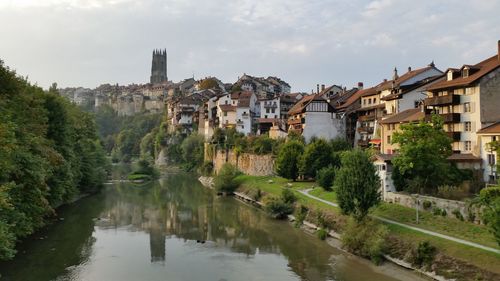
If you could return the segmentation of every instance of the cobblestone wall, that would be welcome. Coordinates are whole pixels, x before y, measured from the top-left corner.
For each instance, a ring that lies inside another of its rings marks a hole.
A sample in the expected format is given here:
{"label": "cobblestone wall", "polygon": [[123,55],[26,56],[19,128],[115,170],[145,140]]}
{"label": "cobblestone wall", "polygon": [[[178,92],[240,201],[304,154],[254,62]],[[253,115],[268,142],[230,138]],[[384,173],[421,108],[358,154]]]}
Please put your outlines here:
{"label": "cobblestone wall", "polygon": [[[274,174],[274,166],[275,160],[273,155],[258,155],[246,153],[243,153],[238,156],[231,150],[227,151],[227,156],[225,150],[219,150],[215,152],[214,163],[214,168],[217,174],[221,168],[224,163],[228,162],[237,167],[239,170],[248,175],[261,176],[266,176]],[[207,158],[207,153],[205,155]]]}

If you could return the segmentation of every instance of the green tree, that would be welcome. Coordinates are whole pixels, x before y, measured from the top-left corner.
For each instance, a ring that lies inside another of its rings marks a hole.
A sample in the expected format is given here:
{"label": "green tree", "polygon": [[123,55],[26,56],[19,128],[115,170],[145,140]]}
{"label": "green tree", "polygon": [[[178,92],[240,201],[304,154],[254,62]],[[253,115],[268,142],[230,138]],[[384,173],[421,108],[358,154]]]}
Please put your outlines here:
{"label": "green tree", "polygon": [[204,90],[218,88],[218,83],[216,79],[212,78],[206,78],[208,79],[203,79],[199,84],[199,88],[200,90]]}
{"label": "green tree", "polygon": [[332,164],[332,151],[331,147],[327,141],[323,139],[313,139],[306,147],[303,156],[300,162],[300,173],[306,177],[315,178],[317,171],[324,167],[327,167]]}
{"label": "green tree", "polygon": [[218,174],[217,175],[214,179],[214,185],[215,189],[219,192],[224,192],[231,193],[236,190],[237,186],[238,188],[238,184],[235,180],[235,179],[240,173],[240,171],[234,166],[229,163],[225,163],[221,168]]}
{"label": "green tree", "polygon": [[434,193],[438,186],[450,183],[451,166],[447,158],[452,154],[451,145],[451,140],[443,130],[443,120],[438,116],[433,116],[432,123],[423,122],[406,124],[401,126],[401,131],[393,134],[393,143],[398,144],[400,148],[397,155],[392,161],[394,165],[398,170],[399,175],[394,179],[396,184],[405,185],[396,187],[399,189],[407,189],[413,192],[424,192]]}
{"label": "green tree", "polygon": [[324,189],[328,191],[332,190],[332,187],[335,176],[335,168],[332,166],[328,166],[330,167],[325,167],[321,169],[317,172],[317,181],[320,186]]}
{"label": "green tree", "polygon": [[366,152],[357,149],[351,151],[343,152],[341,160],[341,168],[337,171],[334,184],[334,188],[337,194],[337,199],[341,209],[344,214],[352,215],[358,222],[364,219],[371,208],[380,202],[380,181],[374,166]]}
{"label": "green tree", "polygon": [[481,190],[479,196],[476,198],[474,203],[481,207],[482,207],[482,219],[487,226],[489,227],[497,242],[500,246],[500,186],[491,186],[493,187],[488,187]]}
{"label": "green tree", "polygon": [[183,159],[185,163],[186,170],[191,171],[197,167],[203,164],[204,154],[204,137],[197,133],[193,133],[183,140],[181,146]]}
{"label": "green tree", "polygon": [[303,143],[296,141],[288,141],[281,148],[276,161],[276,169],[278,174],[283,177],[295,181],[299,174],[299,162],[300,158],[303,153],[304,149]]}

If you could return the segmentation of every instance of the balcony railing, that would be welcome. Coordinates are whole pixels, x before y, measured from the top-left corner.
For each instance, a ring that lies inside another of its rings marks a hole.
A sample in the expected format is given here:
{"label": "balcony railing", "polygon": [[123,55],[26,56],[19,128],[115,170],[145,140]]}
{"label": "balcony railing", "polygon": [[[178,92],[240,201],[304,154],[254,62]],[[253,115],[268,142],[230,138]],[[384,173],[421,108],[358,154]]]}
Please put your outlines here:
{"label": "balcony railing", "polygon": [[363,133],[372,134],[374,132],[374,128],[372,127],[367,126],[363,126],[358,128],[358,132]]}
{"label": "balcony railing", "polygon": [[461,133],[459,132],[446,132],[447,135],[454,141],[460,141],[461,135]]}
{"label": "balcony railing", "polygon": [[[460,121],[460,113],[446,113],[444,114],[439,114],[443,119],[444,123],[459,123]],[[432,114],[425,116],[425,121],[427,122],[431,122],[432,120]]]}
{"label": "balcony railing", "polygon": [[460,96],[451,94],[449,95],[441,96],[437,96],[426,98],[424,101],[424,105],[427,106],[449,105],[458,104],[460,103]]}
{"label": "balcony railing", "polygon": [[375,118],[375,114],[371,113],[373,114],[363,115],[359,116],[358,119],[360,121],[365,121],[374,120]]}

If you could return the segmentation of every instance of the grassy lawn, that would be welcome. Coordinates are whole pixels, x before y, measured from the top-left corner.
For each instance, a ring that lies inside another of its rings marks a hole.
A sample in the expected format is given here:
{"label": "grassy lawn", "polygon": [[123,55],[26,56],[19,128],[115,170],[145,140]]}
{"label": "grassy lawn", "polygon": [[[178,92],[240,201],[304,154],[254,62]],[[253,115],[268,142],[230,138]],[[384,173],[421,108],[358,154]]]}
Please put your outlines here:
{"label": "grassy lawn", "polygon": [[467,262],[476,266],[496,273],[500,273],[500,255],[465,245],[456,243],[448,240],[432,236],[395,225],[386,224],[391,233],[407,241],[418,242],[426,240],[436,247],[440,252]]}
{"label": "grassy lawn", "polygon": [[[416,210],[396,204],[383,203],[373,210],[372,214],[382,217],[424,229],[448,235],[498,249],[500,249],[493,236],[484,225],[479,225],[453,218],[433,215],[431,212],[425,211],[419,211],[419,224],[416,223]],[[326,191],[321,188],[316,188],[309,193],[326,201],[336,202],[336,197],[335,193]]]}
{"label": "grassy lawn", "polygon": [[[493,237],[485,227],[466,222],[461,221],[457,219],[435,216],[428,212],[421,212],[420,221],[419,225],[415,224],[415,210],[394,204],[383,203],[372,212],[376,215],[437,232],[489,246],[498,248]],[[424,240],[428,240],[442,252],[448,255],[470,263],[484,269],[500,273],[500,269],[498,265],[500,261],[500,255],[496,254],[429,235],[397,226],[387,224],[391,233],[407,241],[416,242]],[[340,214],[340,209],[323,203],[308,197],[295,190],[300,190],[312,188],[318,184],[311,182],[292,182],[283,178],[270,176],[266,177],[261,177],[242,175],[237,178],[241,190],[250,189],[259,189],[266,193],[280,196],[282,188],[286,187],[288,183],[292,183],[292,188],[299,199],[299,202],[304,205],[334,212]],[[335,193],[326,191],[319,187],[317,187],[309,193],[322,199],[334,202],[336,201]]]}

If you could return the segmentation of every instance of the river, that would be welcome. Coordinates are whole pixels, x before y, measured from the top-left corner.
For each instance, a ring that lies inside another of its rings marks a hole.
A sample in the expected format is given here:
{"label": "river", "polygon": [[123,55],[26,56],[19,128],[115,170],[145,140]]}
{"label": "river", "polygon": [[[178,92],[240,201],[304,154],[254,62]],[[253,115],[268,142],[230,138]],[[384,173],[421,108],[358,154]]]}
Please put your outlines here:
{"label": "river", "polygon": [[418,277],[412,273],[388,266],[376,267],[366,261],[345,253],[284,221],[269,219],[264,212],[229,197],[218,197],[198,183],[195,176],[187,174],[170,174],[156,182],[143,185],[120,183],[109,185],[100,193],[86,198],[57,210],[59,219],[20,244],[16,258],[9,262],[0,263],[1,280],[10,281],[80,280],[127,281],[184,280],[188,281],[205,280],[275,280],[396,280],[401,279],[412,280]]}

